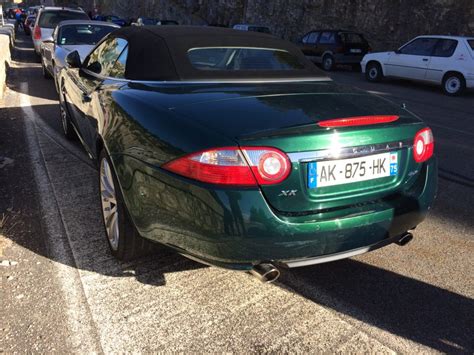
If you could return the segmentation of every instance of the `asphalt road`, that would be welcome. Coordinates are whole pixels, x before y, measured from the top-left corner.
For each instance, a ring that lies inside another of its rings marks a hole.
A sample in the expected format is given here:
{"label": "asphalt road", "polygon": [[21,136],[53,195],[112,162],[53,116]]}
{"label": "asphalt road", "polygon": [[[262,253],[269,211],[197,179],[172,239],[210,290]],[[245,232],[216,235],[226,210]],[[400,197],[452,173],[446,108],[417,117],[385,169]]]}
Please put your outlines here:
{"label": "asphalt road", "polygon": [[6,98],[0,105],[0,251],[2,286],[0,352],[129,352],[133,351],[240,352],[286,351],[303,352],[474,352],[474,223],[472,203],[474,199],[474,93],[458,98],[446,97],[436,88],[400,81],[368,84],[359,73],[342,70],[332,73],[334,80],[380,94],[402,104],[426,120],[434,131],[440,166],[439,196],[430,217],[416,229],[414,240],[404,248],[394,245],[351,259],[284,272],[276,284],[262,284],[250,275],[204,266],[172,253],[159,254],[130,263],[119,263],[109,255],[100,219],[96,168],[78,144],[66,141],[61,134],[57,97],[52,80],[42,79],[40,66],[35,61],[30,40],[20,34],[17,43]]}

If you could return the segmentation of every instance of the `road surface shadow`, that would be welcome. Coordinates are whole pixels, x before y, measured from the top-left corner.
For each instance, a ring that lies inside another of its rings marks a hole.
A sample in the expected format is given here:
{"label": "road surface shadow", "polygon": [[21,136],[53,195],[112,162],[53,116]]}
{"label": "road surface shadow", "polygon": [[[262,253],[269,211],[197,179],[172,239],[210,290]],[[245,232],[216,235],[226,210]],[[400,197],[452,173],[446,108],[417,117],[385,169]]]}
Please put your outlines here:
{"label": "road surface shadow", "polygon": [[438,287],[389,271],[385,270],[354,260],[347,259],[342,261],[285,271],[279,281],[283,285],[288,286],[295,292],[318,304],[331,308],[339,312],[397,335],[446,353],[462,352],[474,353],[474,300]]}

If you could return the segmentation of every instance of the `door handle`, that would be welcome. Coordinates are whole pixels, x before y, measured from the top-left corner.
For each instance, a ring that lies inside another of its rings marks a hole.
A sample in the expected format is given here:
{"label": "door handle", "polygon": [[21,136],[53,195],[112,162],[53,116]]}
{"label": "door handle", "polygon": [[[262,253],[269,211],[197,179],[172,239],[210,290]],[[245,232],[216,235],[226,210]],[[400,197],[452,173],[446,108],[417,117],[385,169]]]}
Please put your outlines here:
{"label": "door handle", "polygon": [[426,62],[430,59],[426,58],[421,59],[425,62]]}
{"label": "door handle", "polygon": [[82,98],[83,103],[86,103],[91,102],[92,99],[90,95],[86,94],[84,94],[83,93]]}

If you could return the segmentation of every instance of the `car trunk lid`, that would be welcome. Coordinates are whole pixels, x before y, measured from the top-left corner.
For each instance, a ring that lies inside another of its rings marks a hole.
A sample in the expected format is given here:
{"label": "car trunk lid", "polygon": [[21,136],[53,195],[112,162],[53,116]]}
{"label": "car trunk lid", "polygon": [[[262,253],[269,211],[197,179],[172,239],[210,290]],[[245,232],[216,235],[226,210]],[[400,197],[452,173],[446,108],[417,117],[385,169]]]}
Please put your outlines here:
{"label": "car trunk lid", "polygon": [[[256,95],[240,95],[234,97],[198,102],[171,108],[180,114],[190,117],[208,127],[234,140],[241,146],[266,146],[278,148],[290,157],[292,164],[292,171],[289,177],[282,183],[260,187],[269,204],[277,211],[288,213],[307,213],[372,201],[396,192],[403,187],[403,182],[411,180],[417,168],[411,156],[411,145],[416,132],[424,126],[419,119],[401,107],[390,103],[385,99],[358,91],[347,90],[333,85],[323,90],[301,91],[288,89],[284,92]],[[315,175],[311,171],[325,164],[327,169],[335,171],[331,164],[339,164],[337,169],[345,169],[340,160],[353,159],[351,164],[365,160],[365,170],[382,170],[385,175],[375,174],[373,180],[350,179],[340,184],[325,184],[321,182],[315,185],[310,180]],[[395,122],[364,126],[331,128],[319,126],[320,122],[330,119],[374,115],[394,115],[399,117]]]}

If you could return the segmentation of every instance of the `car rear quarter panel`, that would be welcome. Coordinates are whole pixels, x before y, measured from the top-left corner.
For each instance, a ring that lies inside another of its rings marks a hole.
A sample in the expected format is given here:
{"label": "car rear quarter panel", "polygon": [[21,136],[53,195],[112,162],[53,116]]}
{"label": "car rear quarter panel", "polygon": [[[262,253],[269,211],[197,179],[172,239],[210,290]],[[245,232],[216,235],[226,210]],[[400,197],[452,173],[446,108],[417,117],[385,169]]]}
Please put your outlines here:
{"label": "car rear quarter panel", "polygon": [[109,151],[109,155],[127,155],[132,156],[154,166],[158,166],[179,156],[217,146],[226,146],[235,145],[234,141],[227,139],[203,126],[197,121],[190,120],[176,114],[173,110],[159,104],[158,94],[154,92],[139,91],[126,88],[109,91],[102,101],[104,116],[99,130]]}

